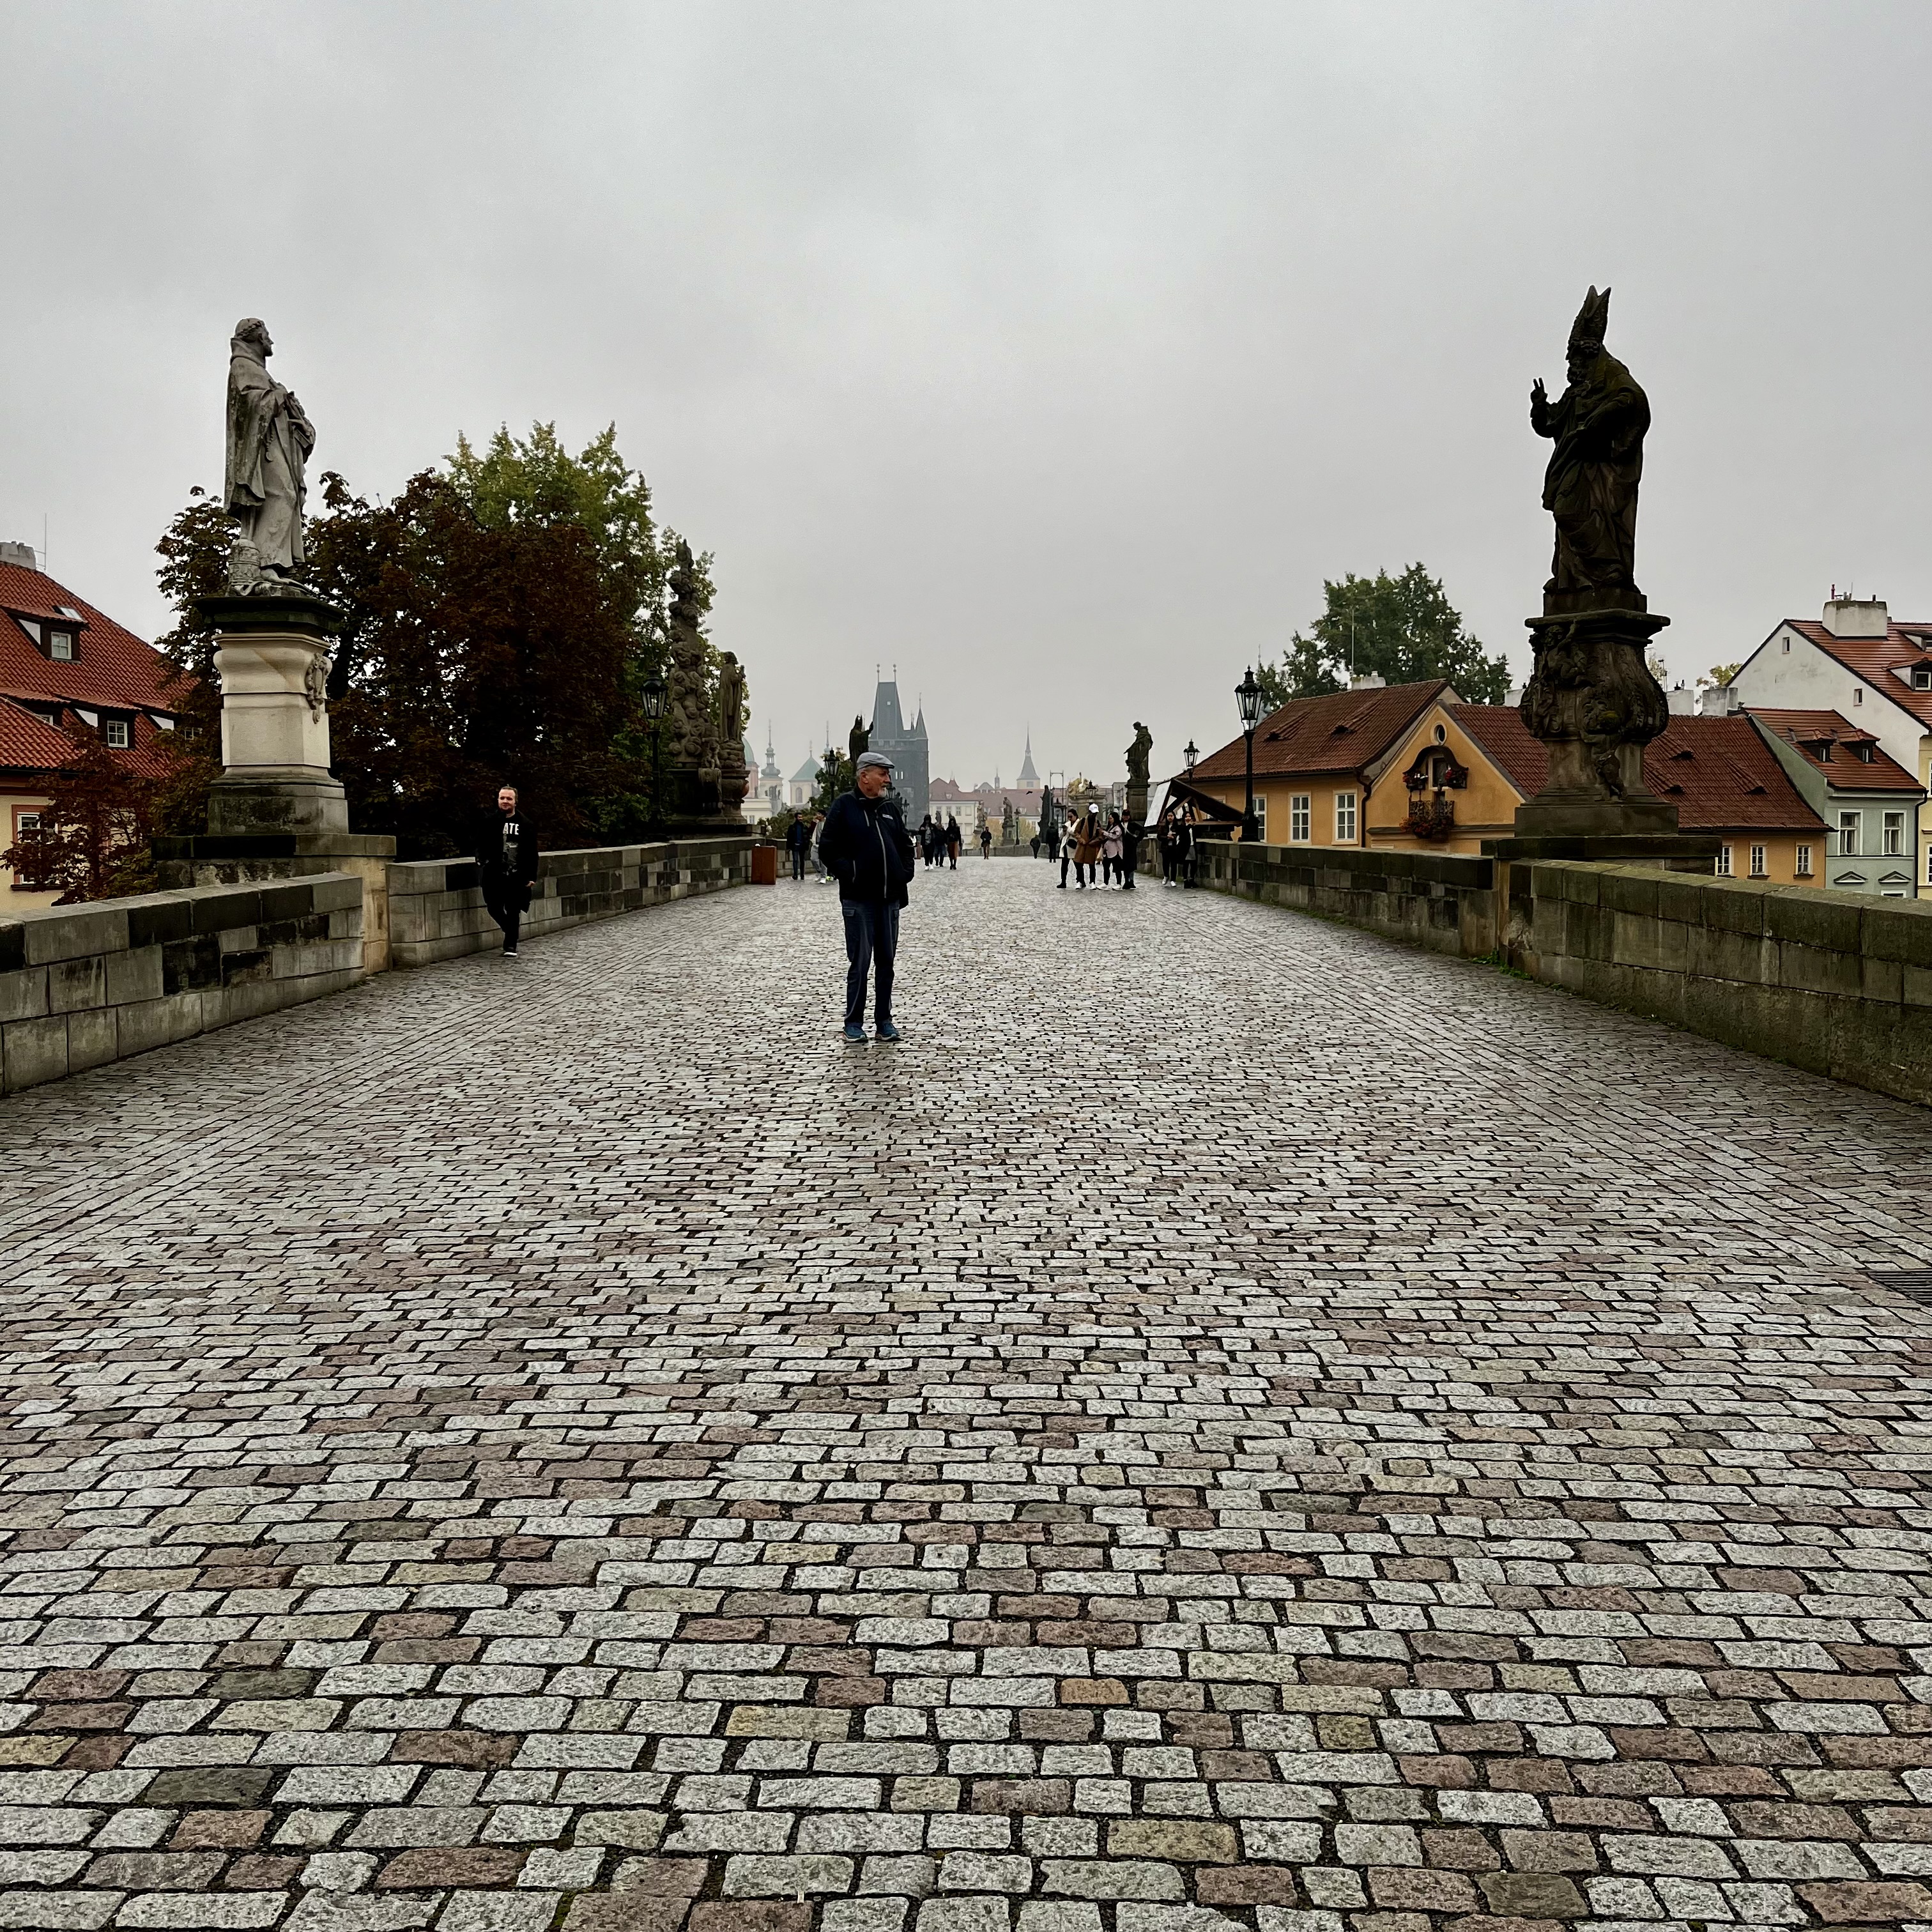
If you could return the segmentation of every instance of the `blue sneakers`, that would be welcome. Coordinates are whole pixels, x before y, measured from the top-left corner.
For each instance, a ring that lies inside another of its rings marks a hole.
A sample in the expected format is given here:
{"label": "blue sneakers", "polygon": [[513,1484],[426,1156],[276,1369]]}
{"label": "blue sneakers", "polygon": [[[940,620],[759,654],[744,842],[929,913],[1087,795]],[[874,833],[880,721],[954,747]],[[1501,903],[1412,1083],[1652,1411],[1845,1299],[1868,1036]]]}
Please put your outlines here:
{"label": "blue sneakers", "polygon": [[848,1041],[863,1043],[867,1036],[862,1025],[855,1023],[845,1025],[843,1029],[843,1037]]}
{"label": "blue sneakers", "polygon": [[898,1042],[902,1036],[898,1029],[890,1021],[879,1022],[876,1028],[875,1036],[879,1041]]}

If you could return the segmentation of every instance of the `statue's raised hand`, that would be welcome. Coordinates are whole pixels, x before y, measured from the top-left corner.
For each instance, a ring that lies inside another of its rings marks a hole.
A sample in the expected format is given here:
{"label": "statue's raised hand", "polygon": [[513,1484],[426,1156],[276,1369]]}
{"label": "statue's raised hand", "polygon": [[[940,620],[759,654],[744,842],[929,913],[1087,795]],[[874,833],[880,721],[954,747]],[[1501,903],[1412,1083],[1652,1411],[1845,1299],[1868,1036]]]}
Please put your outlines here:
{"label": "statue's raised hand", "polygon": [[1549,416],[1549,403],[1543,379],[1538,378],[1534,382],[1530,394],[1530,418],[1533,432],[1540,434],[1546,434]]}

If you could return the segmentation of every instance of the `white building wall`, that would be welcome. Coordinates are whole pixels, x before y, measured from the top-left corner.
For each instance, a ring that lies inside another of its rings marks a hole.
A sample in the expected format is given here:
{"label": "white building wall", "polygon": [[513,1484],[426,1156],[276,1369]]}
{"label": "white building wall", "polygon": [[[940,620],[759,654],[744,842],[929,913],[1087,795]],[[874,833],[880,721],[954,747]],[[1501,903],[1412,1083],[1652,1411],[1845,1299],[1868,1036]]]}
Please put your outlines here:
{"label": "white building wall", "polygon": [[[1923,784],[1932,787],[1932,736],[1914,715],[1883,695],[1882,686],[1875,686],[1788,626],[1780,625],[1732,681],[1745,708],[1832,710],[1875,736],[1882,749]],[[1927,896],[1932,872],[1932,812],[1922,809],[1912,862],[1916,896]]]}

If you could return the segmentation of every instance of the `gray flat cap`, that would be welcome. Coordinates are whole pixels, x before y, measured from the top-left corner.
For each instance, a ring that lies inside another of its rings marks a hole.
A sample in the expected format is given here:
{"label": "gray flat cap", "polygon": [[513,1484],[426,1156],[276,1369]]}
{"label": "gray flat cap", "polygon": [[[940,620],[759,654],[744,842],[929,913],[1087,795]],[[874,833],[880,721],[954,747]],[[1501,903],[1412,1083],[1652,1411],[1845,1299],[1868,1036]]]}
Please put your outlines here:
{"label": "gray flat cap", "polygon": [[860,754],[856,761],[856,769],[880,768],[890,770],[894,769],[892,761],[880,752],[868,751]]}

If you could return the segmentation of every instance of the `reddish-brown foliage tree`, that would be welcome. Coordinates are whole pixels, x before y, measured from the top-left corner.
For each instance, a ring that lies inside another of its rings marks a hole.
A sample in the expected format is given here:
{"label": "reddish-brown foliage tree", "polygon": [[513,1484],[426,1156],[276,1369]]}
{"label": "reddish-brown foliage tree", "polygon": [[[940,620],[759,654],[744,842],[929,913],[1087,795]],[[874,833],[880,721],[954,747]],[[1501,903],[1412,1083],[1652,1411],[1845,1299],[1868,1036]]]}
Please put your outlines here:
{"label": "reddish-brown foliage tree", "polygon": [[0,856],[26,886],[62,893],[57,904],[68,904],[140,889],[149,838],[153,833],[159,784],[109,751],[100,735],[77,719],[64,731],[74,746],[70,761],[41,782],[46,796],[36,825]]}

